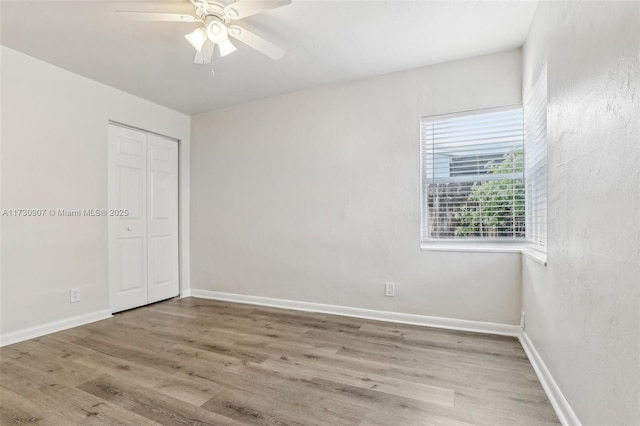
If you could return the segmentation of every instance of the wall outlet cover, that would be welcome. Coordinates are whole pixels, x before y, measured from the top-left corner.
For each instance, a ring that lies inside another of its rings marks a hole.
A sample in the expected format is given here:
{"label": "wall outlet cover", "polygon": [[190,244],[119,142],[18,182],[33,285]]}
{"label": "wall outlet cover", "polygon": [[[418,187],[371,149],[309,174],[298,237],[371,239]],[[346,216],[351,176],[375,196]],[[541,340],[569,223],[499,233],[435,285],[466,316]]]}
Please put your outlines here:
{"label": "wall outlet cover", "polygon": [[395,295],[395,284],[390,282],[386,282],[388,283],[385,283],[385,296],[390,297],[394,297]]}

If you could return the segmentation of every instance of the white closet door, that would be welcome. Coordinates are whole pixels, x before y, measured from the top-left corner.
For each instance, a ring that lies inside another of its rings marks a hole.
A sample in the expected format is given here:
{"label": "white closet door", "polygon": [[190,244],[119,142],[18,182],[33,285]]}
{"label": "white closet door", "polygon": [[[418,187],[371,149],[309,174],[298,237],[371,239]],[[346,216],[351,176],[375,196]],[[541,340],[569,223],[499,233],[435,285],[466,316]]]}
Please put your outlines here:
{"label": "white closet door", "polygon": [[178,142],[151,134],[147,135],[147,185],[148,251],[148,302],[150,303],[179,295],[178,244]]}
{"label": "white closet door", "polygon": [[147,290],[147,215],[146,208],[147,186],[147,157],[146,153],[147,141],[146,133],[109,125],[109,160],[108,187],[109,209],[119,209],[128,210],[128,216],[108,216],[110,305],[113,312],[121,311],[146,304],[148,299]]}

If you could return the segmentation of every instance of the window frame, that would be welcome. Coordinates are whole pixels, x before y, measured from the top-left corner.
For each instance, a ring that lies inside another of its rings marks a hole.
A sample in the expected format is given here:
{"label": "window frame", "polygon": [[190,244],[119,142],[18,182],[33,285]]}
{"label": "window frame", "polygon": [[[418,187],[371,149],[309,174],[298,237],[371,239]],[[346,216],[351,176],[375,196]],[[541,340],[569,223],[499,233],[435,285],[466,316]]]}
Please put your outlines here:
{"label": "window frame", "polygon": [[[524,155],[526,156],[524,140],[524,104],[512,104],[502,106],[454,112],[450,113],[422,116],[419,121],[420,168],[420,250],[451,251],[497,252],[508,253],[522,253],[526,248],[527,244],[525,227],[525,236],[518,238],[440,238],[423,238],[425,228],[428,224],[425,212],[424,164],[423,124],[424,120],[443,120],[461,117],[518,110],[522,110],[523,114],[522,132],[523,148]],[[525,176],[523,171],[522,183],[526,188]]]}

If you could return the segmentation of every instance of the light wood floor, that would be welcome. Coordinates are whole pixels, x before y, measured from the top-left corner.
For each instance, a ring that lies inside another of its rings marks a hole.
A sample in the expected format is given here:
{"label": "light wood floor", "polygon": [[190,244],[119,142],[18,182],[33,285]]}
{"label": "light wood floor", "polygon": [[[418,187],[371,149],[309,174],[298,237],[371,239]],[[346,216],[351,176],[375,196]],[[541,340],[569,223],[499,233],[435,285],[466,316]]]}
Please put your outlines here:
{"label": "light wood floor", "polygon": [[535,425],[558,424],[558,420],[518,341],[512,338],[443,330],[189,298],[169,301],[115,315],[114,318],[1,348],[0,357],[0,424],[29,423],[59,425],[77,424],[264,425]]}

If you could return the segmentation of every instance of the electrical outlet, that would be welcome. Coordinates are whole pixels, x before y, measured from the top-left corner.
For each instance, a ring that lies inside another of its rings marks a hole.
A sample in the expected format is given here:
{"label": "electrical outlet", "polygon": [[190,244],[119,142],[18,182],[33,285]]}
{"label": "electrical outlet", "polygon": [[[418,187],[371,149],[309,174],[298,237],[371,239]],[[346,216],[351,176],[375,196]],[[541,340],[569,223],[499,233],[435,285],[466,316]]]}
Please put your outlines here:
{"label": "electrical outlet", "polygon": [[524,311],[521,311],[521,314],[520,325],[523,331],[525,330],[525,321],[526,315]]}
{"label": "electrical outlet", "polygon": [[385,283],[385,296],[390,297],[394,297],[395,295],[395,284],[390,282],[386,282],[388,283]]}
{"label": "electrical outlet", "polygon": [[72,288],[69,293],[70,299],[70,303],[80,302],[80,289],[78,288]]}

